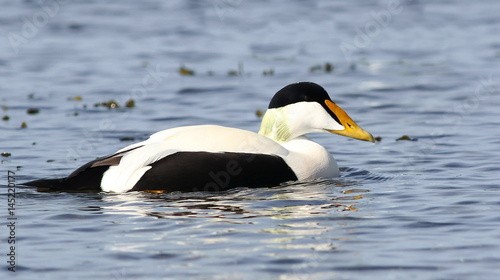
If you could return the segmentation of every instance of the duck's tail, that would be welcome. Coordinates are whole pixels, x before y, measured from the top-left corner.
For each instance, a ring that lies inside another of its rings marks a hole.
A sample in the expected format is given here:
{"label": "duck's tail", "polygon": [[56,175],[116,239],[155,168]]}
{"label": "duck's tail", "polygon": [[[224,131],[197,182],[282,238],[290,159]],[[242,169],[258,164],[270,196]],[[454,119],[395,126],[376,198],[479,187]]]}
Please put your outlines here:
{"label": "duck's tail", "polygon": [[65,179],[67,178],[58,178],[54,179],[40,179],[23,183],[21,184],[25,186],[35,187],[40,191],[63,191],[65,188]]}

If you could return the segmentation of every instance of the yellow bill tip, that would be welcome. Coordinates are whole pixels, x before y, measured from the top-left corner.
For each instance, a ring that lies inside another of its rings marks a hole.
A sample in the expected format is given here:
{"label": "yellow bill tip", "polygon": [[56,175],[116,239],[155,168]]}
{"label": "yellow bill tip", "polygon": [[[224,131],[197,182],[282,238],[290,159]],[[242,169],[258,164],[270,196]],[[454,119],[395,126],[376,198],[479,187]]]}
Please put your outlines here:
{"label": "yellow bill tip", "polygon": [[360,140],[367,141],[374,143],[375,141],[374,136],[373,138],[372,134],[362,129],[358,126],[351,125],[351,127],[349,127],[343,130],[327,130],[331,133],[332,133],[352,138]]}

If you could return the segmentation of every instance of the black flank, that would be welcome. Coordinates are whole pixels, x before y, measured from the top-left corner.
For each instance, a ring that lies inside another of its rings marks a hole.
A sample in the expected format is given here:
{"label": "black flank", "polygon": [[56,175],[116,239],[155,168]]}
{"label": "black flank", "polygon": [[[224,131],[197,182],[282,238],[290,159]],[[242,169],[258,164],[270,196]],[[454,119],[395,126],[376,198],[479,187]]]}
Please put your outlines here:
{"label": "black flank", "polygon": [[274,186],[287,181],[297,180],[296,175],[280,156],[259,154],[227,152],[222,153],[200,152],[178,152],[162,159],[152,164],[152,168],[144,174],[131,191],[155,190],[172,191],[221,191],[237,187],[261,187]]}

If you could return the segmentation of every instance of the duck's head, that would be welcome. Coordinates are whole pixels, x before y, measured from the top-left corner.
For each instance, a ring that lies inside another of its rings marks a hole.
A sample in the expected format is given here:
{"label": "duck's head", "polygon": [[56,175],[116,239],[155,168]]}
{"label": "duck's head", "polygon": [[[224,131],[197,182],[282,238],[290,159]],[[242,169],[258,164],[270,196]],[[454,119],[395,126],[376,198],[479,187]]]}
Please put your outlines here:
{"label": "duck's head", "polygon": [[326,132],[333,133],[357,139],[374,142],[373,136],[368,132],[359,127],[348,115],[347,113],[332,101],[324,88],[317,84],[309,82],[301,82],[286,86],[277,92],[272,99],[262,121],[261,127],[259,133],[275,140],[284,142],[308,133],[317,132]]}

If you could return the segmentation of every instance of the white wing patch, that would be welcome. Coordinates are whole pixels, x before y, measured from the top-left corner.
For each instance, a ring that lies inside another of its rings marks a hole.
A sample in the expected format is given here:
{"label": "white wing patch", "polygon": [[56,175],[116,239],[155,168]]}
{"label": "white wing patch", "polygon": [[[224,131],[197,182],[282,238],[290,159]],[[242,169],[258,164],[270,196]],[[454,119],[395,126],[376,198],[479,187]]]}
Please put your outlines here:
{"label": "white wing patch", "polygon": [[150,145],[144,146],[136,149],[125,154],[122,158],[119,165],[110,167],[103,175],[103,178],[101,182],[101,187],[103,191],[120,192],[125,192],[133,188],[133,187],[139,180],[144,173],[152,167],[148,165],[176,152],[178,150],[167,149],[163,149],[166,143],[156,143]]}

